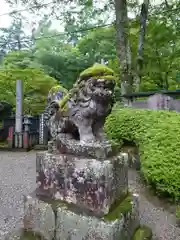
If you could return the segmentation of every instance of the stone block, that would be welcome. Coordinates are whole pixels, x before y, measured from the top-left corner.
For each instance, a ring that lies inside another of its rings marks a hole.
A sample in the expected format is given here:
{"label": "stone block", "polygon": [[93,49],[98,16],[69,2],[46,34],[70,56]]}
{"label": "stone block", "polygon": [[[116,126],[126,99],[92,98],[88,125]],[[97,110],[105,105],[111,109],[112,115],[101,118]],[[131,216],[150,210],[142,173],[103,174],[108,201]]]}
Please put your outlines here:
{"label": "stone block", "polygon": [[28,195],[30,196],[24,196],[24,230],[32,232],[36,232],[42,235],[46,240],[50,240],[54,239],[55,221],[55,216],[53,211],[50,205],[44,202],[39,200],[33,196]]}
{"label": "stone block", "polygon": [[120,218],[115,220],[111,222],[105,221],[102,219],[90,216],[78,214],[74,212],[70,211],[65,207],[60,207],[62,208],[58,208],[57,212],[56,227],[56,240],[121,240],[122,231],[123,231],[124,220],[123,216],[120,216]]}
{"label": "stone block", "polygon": [[36,153],[36,172],[37,172],[43,167],[41,165],[45,158],[48,153],[47,151],[40,151]]}
{"label": "stone block", "polygon": [[111,157],[117,154],[118,150],[117,146],[112,145],[111,143],[107,141],[101,142],[89,142],[89,144],[84,144],[79,141],[74,140],[62,135],[61,134],[61,138],[57,139],[56,147],[60,154],[72,154],[78,156],[90,157],[98,159],[104,159],[110,157]]}
{"label": "stone block", "polygon": [[36,192],[38,196],[47,197],[50,199],[59,199],[74,204],[80,208],[88,211],[92,211],[96,216],[102,216],[108,213],[111,206],[114,202],[122,196],[126,195],[128,190],[128,158],[127,154],[123,154],[104,160],[100,160],[78,156],[63,154],[57,154],[57,155],[46,153],[43,160],[41,157],[37,159],[37,188]]}
{"label": "stone block", "polygon": [[22,229],[18,230],[8,233],[5,237],[5,240],[21,240],[22,233]]}
{"label": "stone block", "polygon": [[132,206],[131,211],[124,213],[124,235],[126,238],[131,240],[133,235],[136,230],[140,225],[139,208],[139,195],[138,195],[134,193],[132,195],[132,203],[131,201]]}
{"label": "stone block", "polygon": [[22,227],[21,229],[15,230],[11,232],[6,235],[4,240],[48,240],[44,238],[44,237],[37,233],[33,232],[29,232],[25,231]]}
{"label": "stone block", "polygon": [[56,240],[131,240],[135,230],[139,227],[140,223],[138,214],[138,209],[136,209],[137,205],[137,200],[138,200],[137,196],[133,196],[130,204],[130,208],[123,209],[123,204],[127,204],[126,200],[121,201],[122,206],[114,209],[115,213],[115,218],[111,216],[110,219],[112,219],[107,221],[108,217],[104,218],[98,218],[94,216],[88,216],[78,212],[70,210],[70,208],[66,206],[62,206],[57,209],[56,220]]}

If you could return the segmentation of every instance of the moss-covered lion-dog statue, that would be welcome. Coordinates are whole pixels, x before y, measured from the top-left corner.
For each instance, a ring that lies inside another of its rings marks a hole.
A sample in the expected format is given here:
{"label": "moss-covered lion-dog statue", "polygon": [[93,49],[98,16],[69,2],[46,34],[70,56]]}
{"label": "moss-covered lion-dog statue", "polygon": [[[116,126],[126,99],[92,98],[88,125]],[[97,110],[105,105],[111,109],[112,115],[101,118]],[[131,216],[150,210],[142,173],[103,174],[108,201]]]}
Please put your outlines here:
{"label": "moss-covered lion-dog statue", "polygon": [[70,137],[78,140],[82,143],[92,142],[97,141],[103,141],[105,137],[104,131],[103,129],[106,116],[110,113],[113,105],[113,97],[116,80],[114,72],[109,68],[106,65],[96,64],[91,67],[83,71],[80,75],[78,79],[75,83],[72,89],[69,91],[60,86],[57,86],[51,89],[48,96],[48,105],[47,110],[49,114],[49,126],[52,137],[56,137],[60,134],[66,134]]}

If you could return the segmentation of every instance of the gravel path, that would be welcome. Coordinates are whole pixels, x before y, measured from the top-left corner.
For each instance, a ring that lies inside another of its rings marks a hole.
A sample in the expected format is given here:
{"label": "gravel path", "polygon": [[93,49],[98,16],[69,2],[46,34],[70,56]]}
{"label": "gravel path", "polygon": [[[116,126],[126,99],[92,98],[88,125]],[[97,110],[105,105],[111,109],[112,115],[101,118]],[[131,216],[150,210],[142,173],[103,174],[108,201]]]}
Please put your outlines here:
{"label": "gravel path", "polygon": [[140,207],[139,205],[140,210],[141,224],[144,224],[150,227],[153,231],[154,236],[153,240],[180,240],[180,228],[176,227],[175,216],[168,211],[163,207],[159,206],[162,205],[158,199],[158,198],[151,196],[148,197],[146,193],[147,192],[145,188],[141,183],[140,185],[139,176],[135,170],[129,170],[129,185],[131,190],[134,191],[139,194],[140,200]]}
{"label": "gravel path", "polygon": [[[10,231],[14,228],[18,228],[22,227],[23,207],[23,194],[27,194],[31,192],[35,189],[35,181],[36,177],[35,168],[35,152],[32,151],[27,153],[13,152],[0,152],[0,219],[0,240],[4,240],[3,235]],[[152,196],[150,200],[145,193],[145,188],[139,182],[139,177],[135,170],[129,170],[129,185],[132,190],[140,194],[140,209],[141,223],[147,225],[152,228],[154,235],[154,240],[180,240],[180,228],[175,227],[175,217],[169,212],[157,204],[157,200]]]}
{"label": "gravel path", "polygon": [[22,226],[23,208],[23,194],[27,194],[31,192],[35,189],[35,178],[36,180],[35,165],[36,161],[35,156],[35,152],[21,153],[23,152],[0,152],[0,239],[3,240],[4,238],[3,236],[14,228],[18,228]]}

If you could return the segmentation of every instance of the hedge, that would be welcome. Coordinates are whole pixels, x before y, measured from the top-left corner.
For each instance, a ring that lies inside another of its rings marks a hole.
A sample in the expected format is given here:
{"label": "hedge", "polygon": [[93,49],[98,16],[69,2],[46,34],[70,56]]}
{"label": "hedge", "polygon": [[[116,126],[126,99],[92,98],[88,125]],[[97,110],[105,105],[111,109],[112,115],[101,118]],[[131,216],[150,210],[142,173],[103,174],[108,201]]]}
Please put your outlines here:
{"label": "hedge", "polygon": [[180,200],[180,114],[176,112],[163,111],[141,110],[126,108],[120,109],[116,106],[108,117],[105,124],[105,129],[109,137],[120,144],[124,141],[134,142],[139,148],[141,166],[141,170],[146,181],[156,189],[158,193],[164,196],[172,198],[174,200]]}

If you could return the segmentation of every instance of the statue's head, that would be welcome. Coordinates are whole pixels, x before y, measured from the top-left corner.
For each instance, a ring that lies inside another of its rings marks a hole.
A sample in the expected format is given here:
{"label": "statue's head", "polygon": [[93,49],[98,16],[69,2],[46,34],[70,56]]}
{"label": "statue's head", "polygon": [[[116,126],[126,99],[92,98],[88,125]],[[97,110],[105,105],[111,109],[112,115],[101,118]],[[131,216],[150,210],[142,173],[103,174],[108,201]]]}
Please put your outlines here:
{"label": "statue's head", "polygon": [[76,84],[77,84],[78,89],[81,89],[84,95],[99,100],[108,100],[113,97],[114,90],[116,83],[116,78],[114,73],[111,69],[104,65],[99,64],[95,64],[95,65],[87,69],[80,74],[80,78]]}

